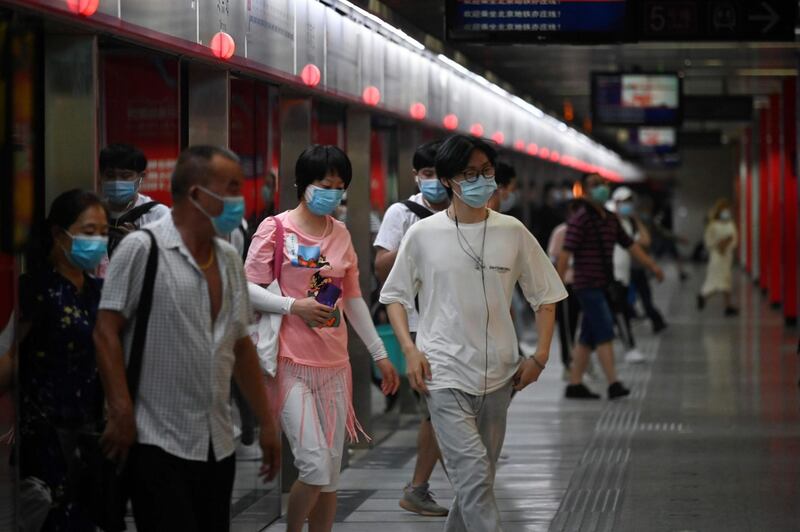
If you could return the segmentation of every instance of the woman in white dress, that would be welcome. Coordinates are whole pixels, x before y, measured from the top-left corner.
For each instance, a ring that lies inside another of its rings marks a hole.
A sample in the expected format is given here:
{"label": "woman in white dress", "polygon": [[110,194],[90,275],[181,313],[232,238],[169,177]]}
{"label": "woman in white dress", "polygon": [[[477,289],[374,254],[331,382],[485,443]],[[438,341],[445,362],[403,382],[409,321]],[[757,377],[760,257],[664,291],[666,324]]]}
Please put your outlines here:
{"label": "woman in white dress", "polygon": [[709,213],[709,221],[706,227],[704,238],[705,244],[709,252],[709,260],[705,280],[697,299],[698,309],[702,310],[705,305],[707,298],[716,293],[722,293],[724,298],[726,316],[736,316],[739,310],[731,305],[732,271],[734,253],[738,240],[737,229],[732,217],[730,202],[726,199],[719,199]]}

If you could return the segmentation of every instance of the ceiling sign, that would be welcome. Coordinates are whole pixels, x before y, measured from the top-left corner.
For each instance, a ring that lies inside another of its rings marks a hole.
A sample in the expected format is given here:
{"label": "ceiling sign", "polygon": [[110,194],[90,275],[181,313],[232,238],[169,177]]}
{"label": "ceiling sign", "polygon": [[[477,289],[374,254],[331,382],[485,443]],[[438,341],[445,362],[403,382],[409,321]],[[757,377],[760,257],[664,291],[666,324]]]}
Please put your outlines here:
{"label": "ceiling sign", "polygon": [[456,41],[489,42],[619,42],[624,40],[629,17],[628,1],[624,0],[463,0],[447,0],[446,20],[448,39]]}
{"label": "ceiling sign", "polygon": [[798,2],[787,0],[645,0],[642,5],[639,41],[673,41],[791,41],[795,40],[794,29],[798,11]]}
{"label": "ceiling sign", "polygon": [[452,41],[484,43],[584,43],[658,41],[795,41],[794,29],[799,4],[791,0],[506,0],[447,0],[446,18],[447,38]]}

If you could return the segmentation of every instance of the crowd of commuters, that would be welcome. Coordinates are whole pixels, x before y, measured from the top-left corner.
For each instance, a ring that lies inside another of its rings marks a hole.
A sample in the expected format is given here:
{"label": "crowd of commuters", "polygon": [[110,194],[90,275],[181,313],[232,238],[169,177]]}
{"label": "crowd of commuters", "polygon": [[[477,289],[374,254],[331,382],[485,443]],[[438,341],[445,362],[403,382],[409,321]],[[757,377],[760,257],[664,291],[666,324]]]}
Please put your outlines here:
{"label": "crowd of commuters", "polygon": [[[148,164],[143,152],[132,146],[114,143],[100,152],[100,195],[77,189],[54,199],[42,228],[34,237],[20,288],[18,347],[0,358],[0,391],[10,388],[15,364],[18,368],[19,425],[18,454],[21,530],[90,531],[98,524],[96,489],[87,489],[93,447],[116,465],[139,531],[229,529],[238,437],[254,439],[262,461],[260,475],[271,480],[280,468],[279,426],[289,443],[298,475],[288,497],[286,530],[331,531],[337,508],[337,486],[347,440],[368,439],[355,415],[346,321],[365,344],[380,375],[382,393],[396,394],[402,380],[390,361],[360,288],[358,258],[346,225],[336,219],[345,192],[355,178],[347,154],[333,146],[312,145],[298,156],[294,174],[298,207],[252,219],[253,236],[244,220],[243,171],[237,155],[224,148],[197,145],[182,152],[173,171],[171,209],[139,192]],[[548,363],[556,321],[569,399],[599,399],[582,381],[593,350],[607,378],[609,400],[630,394],[617,377],[613,341],[618,335],[627,349],[626,362],[644,362],[632,336],[632,296],[637,295],[656,334],[667,326],[651,297],[647,270],[660,281],[664,273],[645,250],[653,244],[652,227],[637,211],[637,196],[626,186],[615,190],[597,173],[582,176],[574,199],[572,185],[550,185],[529,229],[523,224],[516,169],[500,160],[492,143],[457,134],[419,147],[413,155],[411,176],[419,192],[389,207],[376,231],[374,265],[383,303],[407,364],[407,382],[414,391],[420,416],[415,469],[400,495],[400,507],[420,515],[446,517],[445,530],[501,530],[493,483],[506,429],[507,410],[513,395],[536,381]],[[723,293],[726,316],[737,313],[730,300],[735,227],[728,202],[720,200],[711,212],[704,240],[712,258],[697,303],[701,310],[712,293]],[[257,315],[280,317],[273,364],[251,337]],[[440,462],[456,492],[449,508],[432,496],[428,481]],[[531,353],[520,350],[519,327],[536,328],[537,346]],[[533,309],[535,325],[513,309],[514,298]],[[277,185],[273,176],[262,191],[266,203]]]}

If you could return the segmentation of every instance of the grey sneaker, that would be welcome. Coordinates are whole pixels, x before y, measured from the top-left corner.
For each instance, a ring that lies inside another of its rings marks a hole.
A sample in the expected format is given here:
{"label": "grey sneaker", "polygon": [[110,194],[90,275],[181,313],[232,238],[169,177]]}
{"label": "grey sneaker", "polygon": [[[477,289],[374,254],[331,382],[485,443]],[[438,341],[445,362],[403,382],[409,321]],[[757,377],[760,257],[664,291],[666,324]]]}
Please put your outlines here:
{"label": "grey sneaker", "polygon": [[417,487],[413,487],[409,483],[403,490],[403,496],[399,502],[400,507],[410,512],[425,516],[442,517],[448,515],[449,510],[437,504],[433,498],[433,494],[429,489],[429,484],[426,483]]}

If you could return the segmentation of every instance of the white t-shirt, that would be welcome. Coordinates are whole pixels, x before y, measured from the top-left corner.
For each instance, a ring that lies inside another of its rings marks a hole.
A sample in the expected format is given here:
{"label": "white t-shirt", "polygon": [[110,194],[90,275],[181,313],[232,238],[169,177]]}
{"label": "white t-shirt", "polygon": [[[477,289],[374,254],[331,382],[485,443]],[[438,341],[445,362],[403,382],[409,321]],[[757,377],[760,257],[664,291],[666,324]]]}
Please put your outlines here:
{"label": "white t-shirt", "polygon": [[[384,249],[391,252],[399,249],[402,239],[410,227],[421,219],[418,216],[409,210],[401,201],[393,204],[387,209],[373,245]],[[416,332],[418,328],[418,315],[415,309],[411,309],[408,316],[409,330],[412,332]],[[421,193],[417,193],[408,199],[426,208],[429,208],[425,204]]]}
{"label": "white t-shirt", "polygon": [[[543,304],[555,303],[567,297],[567,293],[551,262],[537,241],[516,218],[491,211],[486,226],[483,277],[480,269],[464,250],[472,249],[480,256],[484,232],[484,222],[459,225],[460,237],[455,224],[444,211],[412,225],[401,244],[396,262],[381,292],[380,301],[385,304],[402,303],[408,311],[413,309],[415,296],[419,295],[420,319],[416,345],[427,357],[431,365],[432,379],[428,384],[428,389],[443,389],[452,388],[476,395],[493,392],[508,383],[520,364],[517,339],[510,311],[515,284],[519,283],[525,297],[536,311]],[[487,301],[489,310],[488,346],[486,350],[487,328]]]}
{"label": "white t-shirt", "polygon": [[[616,244],[614,248],[613,257],[614,276],[616,280],[627,286],[630,284],[631,272],[631,256],[630,251]],[[635,240],[638,240],[638,236],[634,239],[633,223],[628,217],[619,216],[620,223],[626,234]]]}

